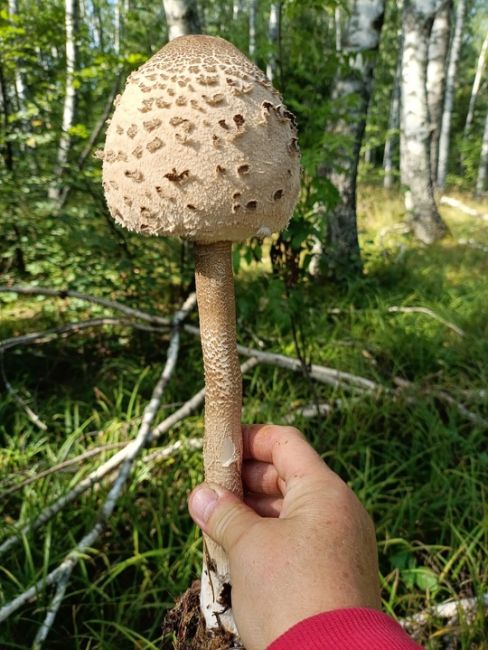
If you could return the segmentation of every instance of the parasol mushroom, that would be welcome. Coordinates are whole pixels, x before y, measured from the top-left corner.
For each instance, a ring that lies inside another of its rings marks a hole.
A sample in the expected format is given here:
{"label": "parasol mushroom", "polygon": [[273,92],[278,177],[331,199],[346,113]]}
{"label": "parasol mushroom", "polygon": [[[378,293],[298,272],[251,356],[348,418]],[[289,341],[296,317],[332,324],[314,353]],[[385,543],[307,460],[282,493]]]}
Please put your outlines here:
{"label": "parasol mushroom", "polygon": [[[103,182],[108,207],[114,219],[125,227],[147,235],[176,236],[194,242],[197,294],[206,386],[204,460],[206,481],[219,484],[242,496],[241,377],[236,347],[236,320],[231,258],[231,242],[240,242],[252,237],[262,238],[286,227],[298,197],[300,170],[295,120],[263,73],[232,45],[221,38],[197,35],[180,37],[170,42],[129,77],[123,95],[117,98],[115,111],[108,128],[103,156]],[[223,550],[207,538],[200,601],[208,630],[223,629],[236,633],[230,606],[230,579],[228,563]]]}

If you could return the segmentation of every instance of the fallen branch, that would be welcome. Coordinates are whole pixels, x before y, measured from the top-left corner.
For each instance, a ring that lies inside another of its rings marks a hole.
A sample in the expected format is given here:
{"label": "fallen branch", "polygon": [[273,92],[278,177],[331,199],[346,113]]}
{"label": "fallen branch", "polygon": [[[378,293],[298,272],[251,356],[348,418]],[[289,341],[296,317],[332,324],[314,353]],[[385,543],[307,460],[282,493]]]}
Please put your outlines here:
{"label": "fallen branch", "polygon": [[[83,479],[68,492],[47,507],[31,522],[21,528],[5,540],[0,546],[0,557],[21,541],[22,537],[41,527],[53,518],[66,506],[88,490],[117,468],[126,458],[131,451],[135,441],[131,441],[121,450]],[[176,411],[164,420],[152,430],[151,439],[152,443],[167,432],[174,426],[190,415],[203,404],[205,393],[204,389],[202,389],[186,402]],[[257,359],[251,358],[240,367],[243,374],[247,372],[258,364]]]}
{"label": "fallen branch", "polygon": [[486,593],[478,598],[464,598],[457,600],[450,600],[426,609],[420,612],[399,621],[402,626],[406,628],[412,628],[427,623],[433,618],[437,618],[455,620],[462,614],[473,614],[479,607],[488,608],[488,593]]}
{"label": "fallen branch", "polygon": [[459,245],[464,245],[475,249],[480,250],[483,252],[488,253],[488,245],[484,244],[473,239],[465,239],[463,238],[458,240]]}
{"label": "fallen branch", "polygon": [[32,483],[53,474],[64,470],[75,465],[77,465],[95,456],[107,451],[126,446],[127,442],[116,442],[89,449],[81,454],[74,457],[70,458],[44,470],[13,486],[0,493],[0,500],[3,500],[7,496],[26,487]]}
{"label": "fallen branch", "polygon": [[[93,531],[85,536],[75,548],[71,551],[60,565],[32,587],[25,591],[16,598],[0,608],[0,623],[7,618],[20,607],[31,600],[36,598],[40,590],[60,580],[65,570],[72,571],[71,565],[72,561],[76,564],[78,557],[83,551],[87,551],[92,542],[88,535],[93,535]],[[179,410],[181,417],[177,418],[175,413],[164,421],[155,429],[152,432],[151,440],[169,430],[176,422],[181,420],[188,416],[195,408],[203,403],[205,391],[202,389],[182,406]],[[243,374],[247,372],[258,364],[257,359],[249,359],[240,367]],[[168,446],[176,452],[182,449],[182,444]],[[158,453],[162,455],[163,450],[158,450]],[[119,463],[126,459],[122,458]],[[121,451],[127,451],[127,448]],[[167,452],[168,456],[172,454]]]}
{"label": "fallen branch", "polygon": [[[375,392],[382,392],[388,389],[379,384],[366,378],[342,371],[315,364],[309,366],[309,376],[316,381],[330,385],[336,388],[347,388],[358,391]],[[238,344],[237,349],[239,354],[249,357],[254,357],[261,363],[272,365],[296,372],[303,373],[303,365],[298,359],[275,353],[265,352]],[[199,328],[191,325],[185,325],[184,330],[194,335],[200,336]]]}
{"label": "fallen branch", "polygon": [[328,403],[319,403],[317,404],[310,404],[298,407],[288,414],[283,421],[286,425],[292,423],[296,417],[300,417],[307,419],[319,417],[330,414],[334,408]]}
{"label": "fallen branch", "polygon": [[177,312],[173,320],[173,329],[167,353],[167,361],[149,402],[144,411],[141,425],[136,437],[126,448],[128,450],[116,479],[112,486],[100,511],[98,520],[90,532],[84,536],[76,546],[66,557],[59,567],[51,572],[23,594],[0,609],[0,622],[4,620],[47,585],[57,583],[57,590],[46,615],[44,622],[37,635],[34,644],[35,649],[40,648],[46,638],[53,623],[66,589],[71,574],[81,554],[88,551],[103,530],[116,505],[117,501],[130,474],[135,460],[141,449],[150,441],[152,433],[151,427],[160,405],[164,390],[176,367],[179,349],[181,323],[188,313],[196,305],[196,299],[193,293],[187,300],[181,310]]}
{"label": "fallen branch", "polygon": [[[453,323],[445,319],[432,310],[422,306],[390,306],[385,310],[389,313],[417,313],[425,315],[441,323],[463,338],[466,334],[463,330]],[[351,310],[346,310],[339,308],[330,308],[327,313],[336,314],[350,313]],[[360,311],[355,309],[352,311]]]}
{"label": "fallen branch", "polygon": [[447,205],[454,208],[459,210],[467,215],[475,217],[488,222],[488,214],[481,213],[477,210],[470,207],[463,203],[459,200],[451,197],[446,196],[442,196],[440,200],[440,205]]}
{"label": "fallen branch", "polygon": [[[429,389],[428,393],[434,397],[449,404],[457,409],[459,413],[475,424],[484,427],[488,427],[488,420],[469,410],[461,403],[444,391],[436,389]],[[399,377],[395,377],[393,381],[400,389],[413,389],[418,390],[417,386],[411,382]]]}
{"label": "fallen branch", "polygon": [[116,326],[123,326],[147,330],[147,326],[142,326],[136,322],[117,318],[105,317],[107,318],[99,318],[69,323],[62,326],[19,336],[11,337],[0,341],[0,353],[12,348],[33,343],[39,344],[48,343],[58,337],[66,334],[75,333],[82,330],[109,325]]}
{"label": "fallen branch", "polygon": [[416,313],[423,314],[432,318],[436,320],[444,325],[453,331],[457,334],[462,337],[466,336],[466,333],[460,328],[456,325],[440,316],[436,313],[430,309],[425,307],[420,306],[416,307],[409,307],[391,306],[386,310],[390,313]]}
{"label": "fallen branch", "polygon": [[144,464],[146,465],[153,462],[158,462],[170,458],[183,449],[191,451],[196,451],[202,449],[203,445],[203,438],[190,438],[183,440],[178,440],[160,449],[158,449],[144,456]]}
{"label": "fallen branch", "polygon": [[153,324],[167,327],[171,325],[171,319],[155,315],[136,309],[130,308],[118,302],[105,299],[71,290],[57,290],[48,288],[28,287],[15,286],[0,286],[0,293],[15,293],[23,295],[40,295],[60,298],[63,299],[72,298],[102,306],[108,309],[112,309],[120,312],[130,317],[145,321]]}
{"label": "fallen branch", "polygon": [[11,397],[22,411],[23,409],[30,421],[42,431],[47,431],[48,427],[30,407],[27,403],[18,393],[9,382],[6,375],[3,358],[3,351],[0,349],[0,367],[2,379],[7,391]]}

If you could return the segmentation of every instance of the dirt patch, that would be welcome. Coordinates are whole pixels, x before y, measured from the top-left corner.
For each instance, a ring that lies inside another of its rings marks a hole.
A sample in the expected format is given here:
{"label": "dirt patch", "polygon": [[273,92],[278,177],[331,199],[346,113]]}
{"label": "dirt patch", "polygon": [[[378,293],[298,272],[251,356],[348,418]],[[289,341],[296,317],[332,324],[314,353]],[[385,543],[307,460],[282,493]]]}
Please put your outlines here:
{"label": "dirt patch", "polygon": [[165,616],[162,633],[164,639],[160,650],[227,650],[234,649],[245,650],[238,640],[232,635],[226,632],[213,633],[210,637],[205,628],[205,623],[200,611],[199,599],[200,593],[200,581],[193,582],[190,588],[179,597],[174,607]]}

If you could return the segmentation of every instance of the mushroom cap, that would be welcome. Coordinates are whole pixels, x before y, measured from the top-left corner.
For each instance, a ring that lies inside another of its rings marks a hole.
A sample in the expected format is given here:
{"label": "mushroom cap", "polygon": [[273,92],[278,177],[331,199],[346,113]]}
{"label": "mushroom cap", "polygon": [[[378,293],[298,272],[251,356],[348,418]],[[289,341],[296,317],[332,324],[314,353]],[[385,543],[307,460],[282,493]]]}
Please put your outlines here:
{"label": "mushroom cap", "polygon": [[286,227],[297,200],[300,180],[300,166],[295,119],[282,103],[280,95],[260,70],[229,42],[217,37],[193,35],[180,37],[171,41],[128,78],[123,94],[115,100],[116,109],[108,127],[103,157],[103,183],[108,206],[113,218],[127,228],[147,234],[176,236],[205,243],[220,241],[242,241],[252,236],[263,237]]}

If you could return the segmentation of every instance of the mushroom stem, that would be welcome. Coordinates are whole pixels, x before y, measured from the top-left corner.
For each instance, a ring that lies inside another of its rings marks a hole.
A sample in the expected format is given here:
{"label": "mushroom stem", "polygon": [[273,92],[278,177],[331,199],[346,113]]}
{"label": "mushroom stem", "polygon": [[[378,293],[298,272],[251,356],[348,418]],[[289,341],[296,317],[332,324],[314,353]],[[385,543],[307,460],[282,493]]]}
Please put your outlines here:
{"label": "mushroom stem", "polygon": [[[242,460],[241,408],[242,404],[242,381],[236,345],[236,315],[231,253],[231,242],[204,244],[196,242],[195,247],[195,265],[196,287],[205,375],[205,420],[204,457],[205,481],[221,485],[242,498],[241,468]],[[228,560],[222,548],[206,536],[205,541],[205,553],[201,585],[201,607],[208,629],[222,629],[237,634],[230,606],[230,576]]]}

